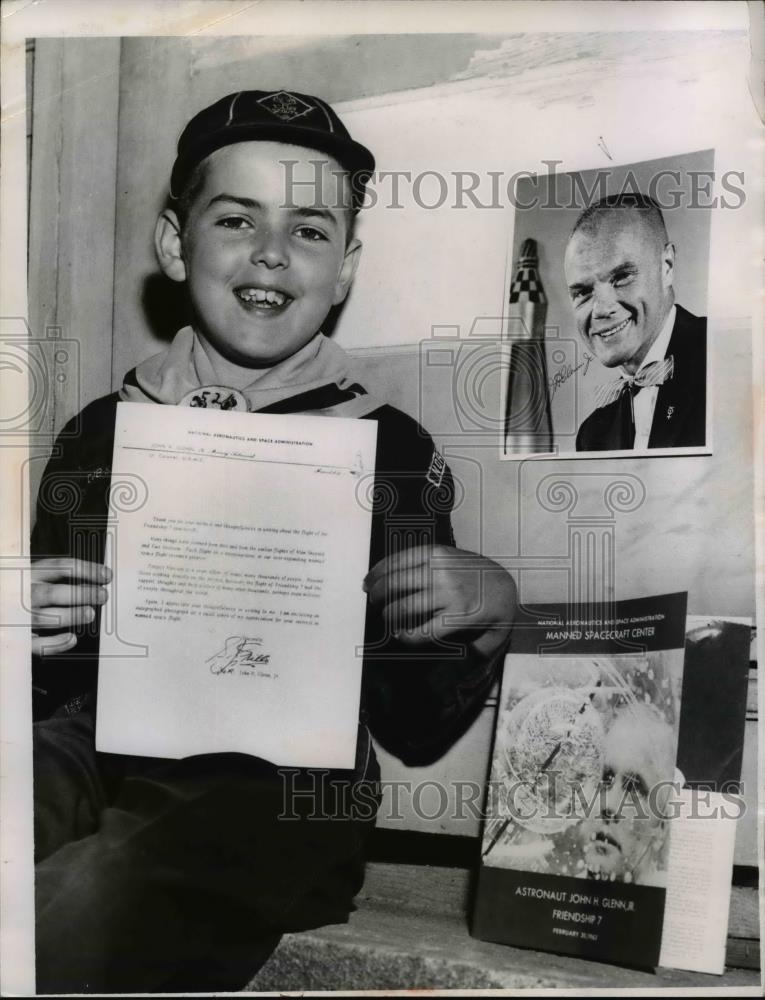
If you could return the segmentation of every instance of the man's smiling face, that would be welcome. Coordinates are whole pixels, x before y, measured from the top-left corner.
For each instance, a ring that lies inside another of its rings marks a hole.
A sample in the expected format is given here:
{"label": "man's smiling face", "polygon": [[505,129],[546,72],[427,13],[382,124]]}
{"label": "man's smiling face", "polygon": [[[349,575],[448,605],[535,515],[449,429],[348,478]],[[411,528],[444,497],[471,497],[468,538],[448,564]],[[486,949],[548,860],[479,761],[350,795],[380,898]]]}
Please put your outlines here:
{"label": "man's smiling face", "polygon": [[586,345],[603,365],[609,368],[619,366],[634,375],[661,330],[673,302],[674,247],[665,241],[658,227],[651,224],[645,213],[636,209],[612,208],[597,215],[572,235],[565,254],[565,274],[579,332]]}
{"label": "man's smiling face", "polygon": [[217,150],[203,163],[204,178],[182,229],[180,272],[167,272],[187,281],[196,331],[211,358],[246,368],[269,367],[294,354],[315,336],[331,307],[344,299],[353,276],[360,243],[347,241],[349,213],[342,199],[349,196],[340,165],[324,154],[302,147],[263,141],[235,143]]}

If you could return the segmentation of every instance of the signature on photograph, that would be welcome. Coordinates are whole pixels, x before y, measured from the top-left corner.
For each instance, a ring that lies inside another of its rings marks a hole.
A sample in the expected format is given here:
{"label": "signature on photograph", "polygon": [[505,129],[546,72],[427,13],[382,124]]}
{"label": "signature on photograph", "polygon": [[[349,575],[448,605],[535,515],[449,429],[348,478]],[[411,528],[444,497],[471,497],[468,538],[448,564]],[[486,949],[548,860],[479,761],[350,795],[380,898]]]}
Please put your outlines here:
{"label": "signature on photograph", "polygon": [[583,369],[582,374],[583,376],[587,375],[590,364],[594,356],[585,351],[582,361],[577,366],[565,365],[560,367],[548,380],[551,397],[555,394],[556,390],[564,384],[577,372]]}

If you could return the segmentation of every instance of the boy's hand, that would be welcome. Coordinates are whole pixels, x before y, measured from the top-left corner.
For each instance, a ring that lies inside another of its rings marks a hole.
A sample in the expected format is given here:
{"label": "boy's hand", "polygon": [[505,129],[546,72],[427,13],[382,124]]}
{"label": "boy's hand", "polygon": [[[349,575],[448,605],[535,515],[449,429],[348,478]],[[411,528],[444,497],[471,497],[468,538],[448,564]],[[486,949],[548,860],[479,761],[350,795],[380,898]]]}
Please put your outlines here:
{"label": "boy's hand", "polygon": [[95,606],[104,604],[108,595],[103,585],[111,581],[112,571],[98,563],[68,558],[44,558],[33,563],[31,571],[31,620],[33,632],[32,653],[41,656],[65,652],[76,646],[77,639],[74,633],[68,632],[45,636],[37,635],[38,630],[68,628],[93,622],[96,614]]}
{"label": "boy's hand", "polygon": [[371,603],[380,609],[389,633],[402,642],[412,645],[426,645],[457,632],[469,629],[471,645],[480,655],[492,657],[508,639],[516,610],[516,589],[512,577],[496,563],[485,557],[444,545],[410,547],[380,561],[369,571],[363,585]]}

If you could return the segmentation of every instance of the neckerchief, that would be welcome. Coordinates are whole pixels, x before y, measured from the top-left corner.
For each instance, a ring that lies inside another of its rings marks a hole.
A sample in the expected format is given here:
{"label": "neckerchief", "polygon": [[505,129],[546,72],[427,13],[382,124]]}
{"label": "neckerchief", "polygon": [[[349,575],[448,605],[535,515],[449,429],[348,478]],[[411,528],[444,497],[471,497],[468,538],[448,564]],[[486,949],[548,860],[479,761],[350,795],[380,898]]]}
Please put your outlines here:
{"label": "neckerchief", "polygon": [[258,372],[251,383],[239,391],[221,384],[201,343],[192,328],[187,326],[178,331],[168,349],[153,356],[140,364],[127,375],[119,394],[121,400],[239,410],[314,413],[330,416],[360,417],[379,407],[381,403],[367,393],[354,379],[350,371],[350,360],[343,350],[320,333],[294,354],[271,367]]}

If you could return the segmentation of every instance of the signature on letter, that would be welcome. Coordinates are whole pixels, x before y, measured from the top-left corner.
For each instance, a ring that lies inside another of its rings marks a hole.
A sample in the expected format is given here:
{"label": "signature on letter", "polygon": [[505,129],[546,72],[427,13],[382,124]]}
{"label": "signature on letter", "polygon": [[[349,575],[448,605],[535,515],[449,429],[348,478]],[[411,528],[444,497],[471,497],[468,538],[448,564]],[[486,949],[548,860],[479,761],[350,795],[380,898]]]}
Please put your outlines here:
{"label": "signature on letter", "polygon": [[261,651],[262,639],[258,637],[238,636],[233,636],[226,639],[224,648],[205,661],[210,664],[210,671],[214,674],[234,674],[237,668],[249,668],[259,665],[269,664],[271,654]]}

